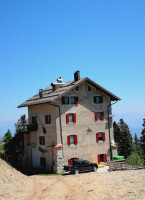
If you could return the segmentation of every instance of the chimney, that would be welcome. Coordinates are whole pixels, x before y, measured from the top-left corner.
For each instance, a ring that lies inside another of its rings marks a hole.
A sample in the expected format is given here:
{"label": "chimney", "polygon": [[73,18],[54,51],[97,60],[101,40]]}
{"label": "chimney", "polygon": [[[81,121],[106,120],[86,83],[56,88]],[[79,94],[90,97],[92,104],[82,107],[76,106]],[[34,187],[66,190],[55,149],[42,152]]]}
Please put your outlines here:
{"label": "chimney", "polygon": [[66,84],[62,82],[64,80],[60,77],[58,78],[56,83],[51,83],[51,85],[53,89],[53,91],[54,91],[63,86],[64,85]]}
{"label": "chimney", "polygon": [[53,91],[57,90],[56,89],[55,85],[56,84],[52,83],[51,84]]}
{"label": "chimney", "polygon": [[80,71],[79,70],[75,72],[74,73],[74,82],[78,82],[76,81],[80,80]]}
{"label": "chimney", "polygon": [[63,80],[60,76],[57,80],[57,83],[62,83],[62,79]]}
{"label": "chimney", "polygon": [[43,96],[43,90],[41,89],[39,89],[39,96],[42,100]]}

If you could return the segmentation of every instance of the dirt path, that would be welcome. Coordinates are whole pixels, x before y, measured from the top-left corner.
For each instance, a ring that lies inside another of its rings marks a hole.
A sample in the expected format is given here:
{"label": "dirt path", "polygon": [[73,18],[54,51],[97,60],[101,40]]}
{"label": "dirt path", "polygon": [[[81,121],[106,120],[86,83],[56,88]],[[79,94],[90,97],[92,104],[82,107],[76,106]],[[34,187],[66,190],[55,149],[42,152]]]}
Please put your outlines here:
{"label": "dirt path", "polygon": [[[74,188],[74,186],[73,188],[71,183],[70,185],[70,180],[65,176],[34,176],[30,178],[33,180],[33,188],[32,193],[28,196],[27,196],[25,200],[38,200],[42,199],[45,200],[52,199],[50,200],[63,199],[69,199],[74,200],[78,198],[77,190],[75,193]],[[79,190],[79,192],[84,192],[80,190]],[[69,175],[69,179],[71,178]]]}
{"label": "dirt path", "polygon": [[77,175],[55,176],[31,176],[29,177],[22,174],[10,166],[5,162],[0,159],[0,200],[53,200],[98,200],[102,199],[109,200],[145,200],[145,170],[129,171],[123,171],[95,173],[85,173]]}
{"label": "dirt path", "polygon": [[141,200],[145,199],[145,170],[138,171],[129,171],[105,173],[88,173],[76,175],[60,176],[33,176],[29,178],[33,181],[33,189],[31,193],[25,200],[36,200],[40,199],[47,200],[57,200],[55,199],[64,200],[94,200],[98,199],[113,200],[119,199],[128,200]]}

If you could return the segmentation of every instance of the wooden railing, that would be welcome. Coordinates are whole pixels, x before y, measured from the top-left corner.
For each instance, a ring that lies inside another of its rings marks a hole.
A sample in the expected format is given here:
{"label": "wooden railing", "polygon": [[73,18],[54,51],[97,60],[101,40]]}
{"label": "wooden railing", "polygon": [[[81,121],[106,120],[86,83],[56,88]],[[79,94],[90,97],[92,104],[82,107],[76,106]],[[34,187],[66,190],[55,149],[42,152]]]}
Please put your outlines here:
{"label": "wooden railing", "polygon": [[109,164],[109,171],[119,170],[123,170],[127,169],[127,167],[126,160],[116,160],[118,161],[114,160],[116,161],[110,161]]}
{"label": "wooden railing", "polygon": [[131,170],[144,169],[145,167],[145,166],[139,166],[131,165],[127,164],[126,159],[122,160],[119,160],[111,161],[107,164],[109,164],[109,171],[122,170]]}

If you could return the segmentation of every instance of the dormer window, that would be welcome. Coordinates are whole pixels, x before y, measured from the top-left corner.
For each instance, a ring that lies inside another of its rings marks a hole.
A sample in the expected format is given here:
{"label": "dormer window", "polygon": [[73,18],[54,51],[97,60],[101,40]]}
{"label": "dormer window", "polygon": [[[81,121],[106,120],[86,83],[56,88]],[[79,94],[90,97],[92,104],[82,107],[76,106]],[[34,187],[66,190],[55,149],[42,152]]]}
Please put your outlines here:
{"label": "dormer window", "polygon": [[78,86],[74,89],[77,91],[79,91],[79,86]]}
{"label": "dormer window", "polygon": [[76,98],[78,97],[74,96],[71,96],[70,99],[70,103],[72,104],[76,104]]}
{"label": "dormer window", "polygon": [[94,99],[94,103],[98,104],[103,103],[103,99],[102,96],[95,96]]}
{"label": "dormer window", "polygon": [[63,98],[62,96],[62,104],[69,104],[69,97],[68,96],[64,96]]}
{"label": "dormer window", "polygon": [[88,91],[91,91],[91,86],[88,86]]}
{"label": "dormer window", "polygon": [[62,104],[79,104],[79,101],[77,96],[69,96],[71,97],[67,96],[63,96],[65,97],[62,97]]}

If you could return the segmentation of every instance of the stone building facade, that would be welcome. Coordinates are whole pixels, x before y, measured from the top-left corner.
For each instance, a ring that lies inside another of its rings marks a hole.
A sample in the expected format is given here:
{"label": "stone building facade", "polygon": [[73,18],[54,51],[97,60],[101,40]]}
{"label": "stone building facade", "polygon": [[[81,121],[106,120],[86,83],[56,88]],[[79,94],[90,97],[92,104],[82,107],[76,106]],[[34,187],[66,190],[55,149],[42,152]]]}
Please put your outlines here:
{"label": "stone building facade", "polygon": [[[31,126],[29,133],[25,135],[25,165],[34,168],[39,168],[46,169],[55,173],[59,173],[63,171],[63,166],[68,164],[71,158],[85,159],[95,163],[106,162],[110,160],[111,153],[110,149],[111,141],[113,144],[113,130],[112,121],[110,117],[112,113],[111,110],[111,102],[120,100],[121,99],[88,78],[80,79],[79,70],[74,75],[74,81],[70,81],[66,83],[62,82],[61,78],[57,79],[57,83],[52,83],[50,87],[42,90],[36,95],[19,106],[20,107],[27,106],[28,108],[29,122]],[[35,125],[35,129],[31,127]]]}

